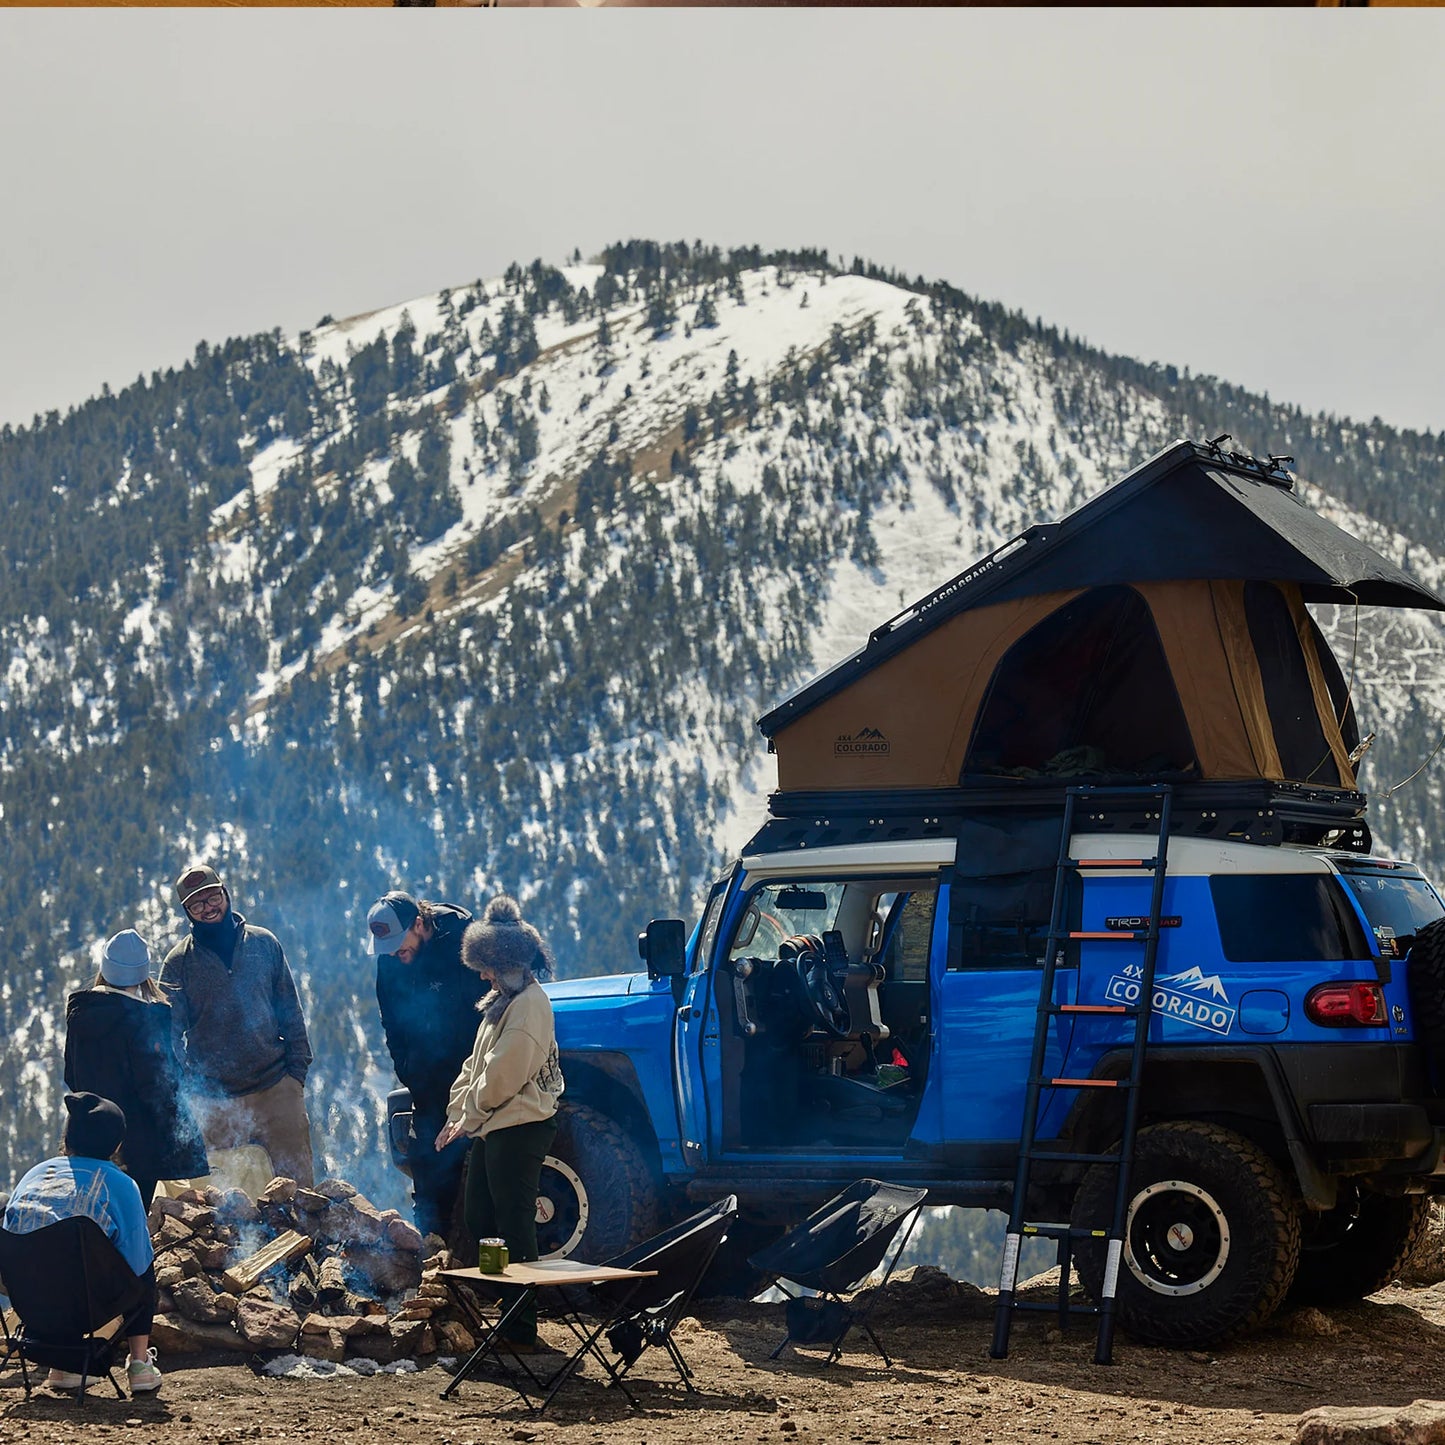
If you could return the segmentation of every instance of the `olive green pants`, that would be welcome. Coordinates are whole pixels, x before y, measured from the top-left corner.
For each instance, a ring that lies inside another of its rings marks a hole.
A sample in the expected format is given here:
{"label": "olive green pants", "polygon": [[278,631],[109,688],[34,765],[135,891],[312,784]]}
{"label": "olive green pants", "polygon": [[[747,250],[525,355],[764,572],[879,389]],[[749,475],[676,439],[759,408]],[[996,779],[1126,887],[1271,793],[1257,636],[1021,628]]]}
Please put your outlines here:
{"label": "olive green pants", "polygon": [[[512,1262],[528,1262],[537,1259],[536,1201],[543,1162],[558,1129],[554,1120],[550,1119],[497,1130],[472,1142],[467,1165],[464,1200],[466,1226],[477,1239],[499,1236],[506,1241]],[[536,1312],[534,1301],[509,1322],[507,1338],[529,1343],[536,1338]],[[504,1308],[516,1294],[504,1294]]]}

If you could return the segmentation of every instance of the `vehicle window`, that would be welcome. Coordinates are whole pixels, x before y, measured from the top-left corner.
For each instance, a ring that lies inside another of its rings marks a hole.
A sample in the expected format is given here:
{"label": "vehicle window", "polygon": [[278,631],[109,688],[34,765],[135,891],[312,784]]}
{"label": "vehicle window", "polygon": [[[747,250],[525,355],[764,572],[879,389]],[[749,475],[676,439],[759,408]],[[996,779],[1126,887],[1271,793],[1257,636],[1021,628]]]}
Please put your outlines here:
{"label": "vehicle window", "polygon": [[713,886],[704,912],[699,939],[699,945],[693,961],[693,973],[703,972],[707,969],[721,916],[731,874],[715,882]]}
{"label": "vehicle window", "polygon": [[1209,880],[1225,957],[1232,962],[1289,962],[1293,961],[1365,959],[1372,957],[1365,934],[1333,875],[1271,875],[1216,875]]}
{"label": "vehicle window", "polygon": [[[1046,952],[1055,879],[1054,868],[1004,876],[975,878],[955,877],[950,896],[950,929],[949,970],[1042,968]],[[1076,875],[1066,877],[1062,920],[1064,929],[1078,928],[1082,904],[1082,883]],[[1062,967],[1077,966],[1078,944],[1066,943],[1060,949]]]}
{"label": "vehicle window", "polygon": [[928,979],[932,936],[937,897],[936,891],[930,888],[898,895],[893,904],[889,926],[889,939],[883,960],[888,980],[923,981]]}
{"label": "vehicle window", "polygon": [[1423,879],[1406,875],[1371,872],[1343,872],[1342,877],[1359,903],[1379,944],[1382,956],[1388,958],[1403,956],[1412,945],[1415,934],[1426,924],[1445,916],[1445,907],[1436,893]]}
{"label": "vehicle window", "polygon": [[765,884],[752,893],[734,936],[729,953],[730,959],[746,956],[776,957],[779,943],[785,938],[796,934],[819,934],[833,927],[845,886],[841,881],[800,884],[793,879]]}

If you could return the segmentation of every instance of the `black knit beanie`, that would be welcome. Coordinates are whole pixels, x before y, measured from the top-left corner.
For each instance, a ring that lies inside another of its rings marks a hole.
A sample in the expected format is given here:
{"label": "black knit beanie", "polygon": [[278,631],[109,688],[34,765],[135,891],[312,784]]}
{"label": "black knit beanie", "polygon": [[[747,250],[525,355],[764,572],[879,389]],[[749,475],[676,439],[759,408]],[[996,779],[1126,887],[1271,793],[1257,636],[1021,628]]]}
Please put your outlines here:
{"label": "black knit beanie", "polygon": [[123,1112],[116,1104],[93,1093],[66,1093],[63,1100],[68,1116],[64,1136],[64,1146],[70,1155],[106,1160],[112,1157],[125,1139],[126,1121]]}

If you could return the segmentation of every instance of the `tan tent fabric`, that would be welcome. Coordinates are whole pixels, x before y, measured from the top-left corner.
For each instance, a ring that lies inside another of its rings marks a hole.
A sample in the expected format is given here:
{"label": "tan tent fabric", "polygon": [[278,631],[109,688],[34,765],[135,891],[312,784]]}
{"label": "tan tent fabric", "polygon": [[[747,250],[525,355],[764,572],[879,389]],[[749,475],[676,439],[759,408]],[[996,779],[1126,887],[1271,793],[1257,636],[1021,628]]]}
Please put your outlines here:
{"label": "tan tent fabric", "polygon": [[[864,673],[775,734],[779,787],[786,792],[953,788],[957,785],[977,719],[1000,663],[1019,639],[1085,590],[1073,588],[963,611]],[[1187,723],[1202,778],[1219,780],[1284,779],[1265,698],[1263,682],[1244,610],[1244,583],[1232,581],[1183,580],[1136,585],[1154,619]],[[1324,734],[1348,787],[1354,782],[1298,587],[1284,589],[1297,625]]]}
{"label": "tan tent fabric", "polygon": [[1283,770],[1269,715],[1262,676],[1244,608],[1244,583],[1235,579],[1206,583],[1213,617],[1228,658],[1236,698],[1255,761],[1254,776],[1277,780],[1282,778]]}
{"label": "tan tent fabric", "polygon": [[884,661],[775,735],[780,789],[790,791],[955,787],[979,706],[999,660],[1013,643],[1064,603],[1079,595],[1078,589],[1026,598],[961,613]]}
{"label": "tan tent fabric", "polygon": [[1144,597],[1153,615],[1188,724],[1202,775],[1208,778],[1239,779],[1273,775],[1265,771],[1271,759],[1279,767],[1256,669],[1243,679],[1233,664],[1238,650],[1238,630],[1224,631],[1207,580],[1139,584],[1135,589]]}
{"label": "tan tent fabric", "polygon": [[1317,712],[1338,771],[1341,787],[1354,788],[1356,779],[1341,730],[1341,721],[1334,711],[1334,704],[1317,651],[1315,631],[1298,587],[1292,584],[1277,584],[1286,597],[1309,675]]}

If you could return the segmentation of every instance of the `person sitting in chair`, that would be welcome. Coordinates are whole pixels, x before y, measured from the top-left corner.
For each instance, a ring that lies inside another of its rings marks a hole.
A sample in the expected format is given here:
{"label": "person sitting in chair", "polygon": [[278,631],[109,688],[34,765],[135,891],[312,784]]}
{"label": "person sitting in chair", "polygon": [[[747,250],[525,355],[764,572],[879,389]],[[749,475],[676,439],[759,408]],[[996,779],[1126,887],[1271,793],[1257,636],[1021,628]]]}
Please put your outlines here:
{"label": "person sitting in chair", "polygon": [[[153,1251],[138,1185],[113,1160],[125,1139],[126,1119],[118,1105],[93,1093],[65,1094],[67,1117],[61,1154],[36,1165],[20,1179],[4,1211],[3,1228],[13,1234],[27,1234],[80,1214],[95,1219],[146,1288],[146,1299],[124,1323],[129,1346],[128,1381],[133,1395],[157,1391],[163,1378],[148,1344],[156,1300]],[[57,1389],[79,1390],[82,1376],[52,1368],[46,1383]]]}

